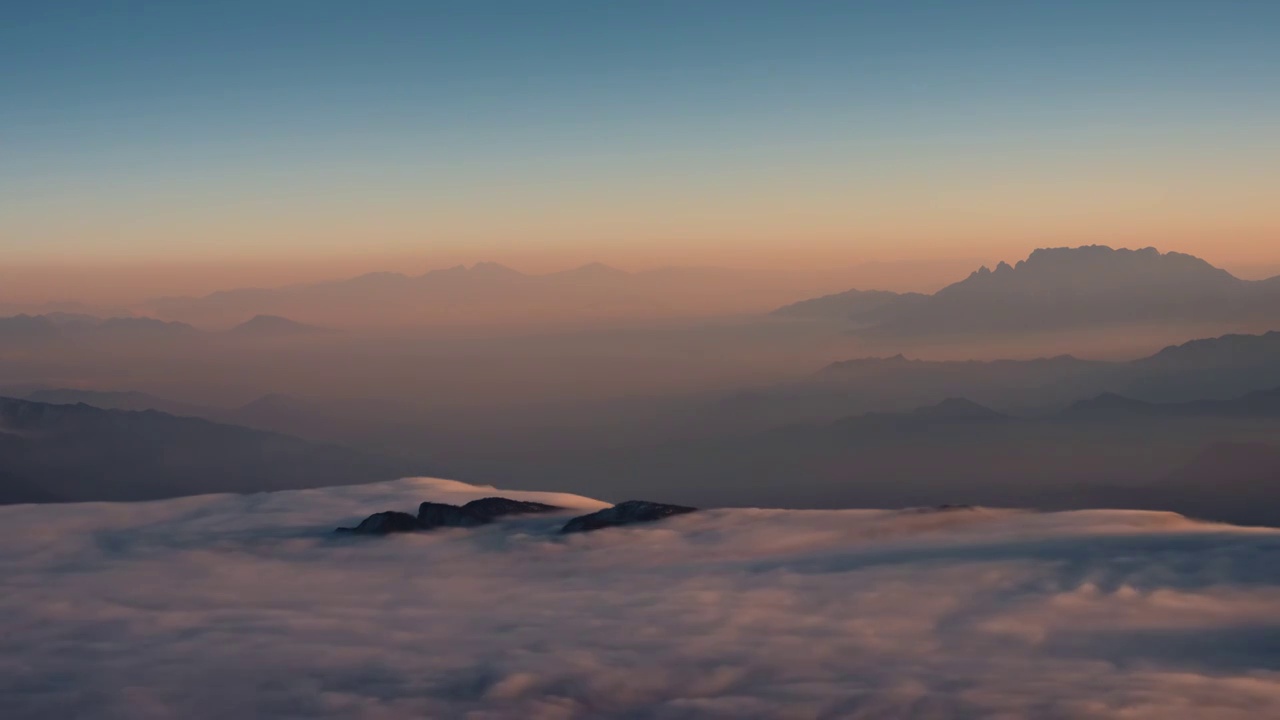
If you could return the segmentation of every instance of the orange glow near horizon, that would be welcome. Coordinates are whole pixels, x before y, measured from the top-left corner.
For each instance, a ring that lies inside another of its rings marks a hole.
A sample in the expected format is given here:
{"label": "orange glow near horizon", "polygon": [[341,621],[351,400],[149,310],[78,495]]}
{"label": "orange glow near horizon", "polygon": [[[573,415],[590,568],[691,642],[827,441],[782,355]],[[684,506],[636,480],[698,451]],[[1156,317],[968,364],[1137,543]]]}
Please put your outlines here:
{"label": "orange glow near horizon", "polygon": [[902,291],[930,291],[961,278],[980,265],[1021,260],[1035,248],[1097,244],[1134,248],[1149,246],[1196,255],[1245,279],[1259,279],[1280,274],[1280,233],[1258,234],[1256,240],[1240,233],[1227,242],[1207,234],[1188,233],[1178,242],[1158,242],[1119,233],[1085,243],[1045,233],[1037,243],[966,242],[936,253],[926,252],[922,244],[902,241],[880,243],[812,240],[790,246],[776,242],[711,243],[703,242],[612,245],[605,243],[514,248],[481,243],[423,247],[419,252],[320,252],[291,257],[269,252],[250,258],[79,258],[50,261],[16,259],[0,270],[2,303],[38,303],[68,301],[127,304],[159,296],[189,296],[242,287],[274,287],[347,278],[370,272],[388,271],[414,275],[441,268],[487,261],[498,262],[527,273],[553,272],[599,261],[631,272],[669,266],[721,267],[793,277],[798,289],[811,282],[815,287],[839,287],[842,274],[861,287]]}

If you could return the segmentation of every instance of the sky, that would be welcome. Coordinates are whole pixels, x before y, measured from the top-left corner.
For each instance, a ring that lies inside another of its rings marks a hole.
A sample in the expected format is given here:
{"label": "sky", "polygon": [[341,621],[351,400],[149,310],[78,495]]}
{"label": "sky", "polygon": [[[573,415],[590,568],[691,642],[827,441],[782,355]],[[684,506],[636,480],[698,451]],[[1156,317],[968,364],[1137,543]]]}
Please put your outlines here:
{"label": "sky", "polygon": [[130,285],[198,273],[263,281],[489,260],[542,271],[598,260],[632,268],[673,264],[806,268],[946,258],[1018,259],[1035,247],[1097,243],[1192,252],[1249,276],[1280,264],[1280,135],[1280,5],[1262,0],[1156,0],[1052,2],[1029,0],[814,2],[367,2],[229,0],[218,3],[124,2],[13,3],[0,30],[0,249],[8,266],[83,288],[84,276],[113,270]]}

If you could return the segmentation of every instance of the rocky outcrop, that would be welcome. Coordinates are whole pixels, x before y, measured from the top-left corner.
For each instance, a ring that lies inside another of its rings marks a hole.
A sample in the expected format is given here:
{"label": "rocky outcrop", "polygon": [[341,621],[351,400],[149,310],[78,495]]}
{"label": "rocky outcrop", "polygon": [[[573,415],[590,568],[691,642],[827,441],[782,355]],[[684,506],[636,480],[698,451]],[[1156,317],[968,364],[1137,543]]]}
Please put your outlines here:
{"label": "rocky outcrop", "polygon": [[695,512],[697,508],[641,501],[627,501],[606,509],[571,519],[561,530],[562,533],[588,532],[605,528],[657,521],[671,516]]}
{"label": "rocky outcrop", "polygon": [[419,507],[417,521],[421,529],[430,529],[438,527],[472,527],[487,524],[504,516],[535,514],[557,511],[563,508],[536,502],[520,501],[497,497],[490,497],[473,501],[460,506],[431,502],[423,502]]}
{"label": "rocky outcrop", "polygon": [[555,512],[564,508],[536,502],[521,501],[498,497],[490,497],[473,501],[461,506],[432,502],[421,502],[417,516],[402,512],[388,511],[371,515],[354,528],[339,528],[334,532],[370,535],[377,535],[449,527],[473,527],[488,524],[502,517]]}
{"label": "rocky outcrop", "polygon": [[369,535],[384,535],[394,533],[410,532],[419,529],[418,520],[413,514],[393,511],[374,513],[354,528],[340,527],[334,532],[343,533]]}

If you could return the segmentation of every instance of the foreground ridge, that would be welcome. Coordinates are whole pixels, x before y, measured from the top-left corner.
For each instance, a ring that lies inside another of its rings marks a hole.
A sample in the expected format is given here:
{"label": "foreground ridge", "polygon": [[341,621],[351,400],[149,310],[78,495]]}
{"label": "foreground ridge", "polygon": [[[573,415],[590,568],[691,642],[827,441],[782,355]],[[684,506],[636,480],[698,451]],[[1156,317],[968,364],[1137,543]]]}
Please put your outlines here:
{"label": "foreground ridge", "polygon": [[502,517],[517,515],[537,514],[561,511],[565,508],[538,502],[514,500],[500,497],[489,497],[472,501],[460,506],[445,503],[431,502],[420,503],[418,515],[395,511],[374,513],[354,528],[340,527],[334,531],[340,533],[379,535],[427,530],[443,527],[474,527],[489,524]]}
{"label": "foreground ridge", "polygon": [[[537,502],[522,501],[501,497],[488,497],[469,502],[462,506],[430,501],[421,503],[417,515],[396,511],[386,511],[374,513],[354,527],[340,527],[335,529],[336,534],[382,535],[429,530],[444,527],[475,527],[489,524],[503,517],[558,512],[567,508]],[[612,527],[657,521],[671,516],[695,512],[697,508],[644,501],[633,500],[571,519],[560,530],[561,534],[586,532]]]}
{"label": "foreground ridge", "polygon": [[641,523],[654,522],[671,516],[695,512],[697,508],[641,501],[627,501],[609,508],[571,519],[561,530],[562,534],[592,531],[612,527]]}

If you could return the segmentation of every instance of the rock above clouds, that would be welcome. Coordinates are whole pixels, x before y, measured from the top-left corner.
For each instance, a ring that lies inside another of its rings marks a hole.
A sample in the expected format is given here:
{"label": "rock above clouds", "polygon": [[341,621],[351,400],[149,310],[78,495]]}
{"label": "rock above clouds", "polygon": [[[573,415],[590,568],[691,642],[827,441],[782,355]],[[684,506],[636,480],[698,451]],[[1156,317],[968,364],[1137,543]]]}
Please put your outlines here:
{"label": "rock above clouds", "polygon": [[419,529],[418,520],[415,516],[408,513],[388,511],[373,514],[364,520],[354,528],[339,527],[335,532],[372,535],[383,535],[394,533],[410,532]]}
{"label": "rock above clouds", "polygon": [[374,535],[433,529],[443,527],[473,527],[487,524],[505,516],[534,514],[560,511],[564,508],[537,502],[521,501],[498,497],[490,497],[473,501],[461,506],[432,502],[421,502],[417,516],[406,513],[393,511],[382,512],[371,515],[354,528],[338,528],[335,532]]}
{"label": "rock above clouds", "polygon": [[558,511],[563,508],[541,503],[515,500],[498,497],[491,497],[473,501],[461,506],[457,506],[432,502],[423,502],[419,507],[417,521],[421,529],[430,529],[438,527],[471,527],[487,524],[503,516],[534,514]]}
{"label": "rock above clouds", "polygon": [[695,512],[697,508],[641,501],[627,501],[606,509],[571,519],[562,529],[561,533],[587,532],[610,527],[657,521],[671,516]]}

